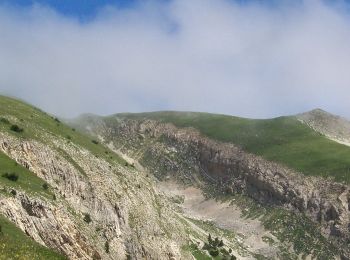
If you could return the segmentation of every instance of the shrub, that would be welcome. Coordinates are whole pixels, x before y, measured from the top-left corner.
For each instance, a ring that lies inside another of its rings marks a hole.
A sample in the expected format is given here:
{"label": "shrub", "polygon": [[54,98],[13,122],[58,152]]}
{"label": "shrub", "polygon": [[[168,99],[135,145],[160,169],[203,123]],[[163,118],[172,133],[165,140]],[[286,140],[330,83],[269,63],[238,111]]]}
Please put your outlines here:
{"label": "shrub", "polygon": [[10,123],[8,119],[4,118],[1,117],[0,120],[1,123],[8,124]]}
{"label": "shrub", "polygon": [[16,190],[11,190],[11,192],[10,193],[14,196],[16,196],[17,193]]}
{"label": "shrub", "polygon": [[213,240],[212,239],[211,234],[208,235],[208,240],[209,244],[212,244]]}
{"label": "shrub", "polygon": [[42,186],[44,190],[48,190],[49,186],[47,183],[44,183]]}
{"label": "shrub", "polygon": [[0,224],[0,235],[2,235],[2,226]]}
{"label": "shrub", "polygon": [[204,250],[210,250],[211,247],[210,246],[208,243],[204,243],[203,247],[201,248]]}
{"label": "shrub", "polygon": [[14,173],[6,173],[1,176],[8,179],[8,180],[16,182],[17,181],[19,177],[18,174]]}
{"label": "shrub", "polygon": [[61,122],[57,117],[53,119],[58,123],[62,123]]}
{"label": "shrub", "polygon": [[209,254],[214,257],[218,256],[219,255],[219,251],[217,249],[213,249],[209,251]]}
{"label": "shrub", "polygon": [[109,247],[109,243],[107,240],[105,243],[105,252],[108,253],[110,252]]}
{"label": "shrub", "polygon": [[18,125],[11,125],[10,130],[15,132],[20,133],[24,131],[22,127],[21,129]]}
{"label": "shrub", "polygon": [[99,144],[98,141],[94,140],[90,140],[93,142],[91,143],[98,144]]}
{"label": "shrub", "polygon": [[92,221],[90,214],[86,213],[85,212],[83,220],[87,223],[93,222]]}

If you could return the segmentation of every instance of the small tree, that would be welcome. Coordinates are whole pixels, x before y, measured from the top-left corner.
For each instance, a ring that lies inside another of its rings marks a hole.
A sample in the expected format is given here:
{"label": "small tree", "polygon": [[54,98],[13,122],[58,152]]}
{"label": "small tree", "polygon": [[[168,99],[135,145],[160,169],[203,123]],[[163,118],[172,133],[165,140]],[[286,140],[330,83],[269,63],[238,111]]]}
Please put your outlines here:
{"label": "small tree", "polygon": [[1,117],[0,120],[1,123],[8,124],[10,123],[8,119]]}
{"label": "small tree", "polygon": [[213,240],[212,239],[211,234],[208,235],[208,240],[209,244],[212,244]]}
{"label": "small tree", "polygon": [[46,183],[45,182],[42,186],[44,190],[47,190],[49,187],[50,186]]}
{"label": "small tree", "polygon": [[105,243],[105,252],[108,253],[110,252],[109,246],[109,242],[107,240]]}
{"label": "small tree", "polygon": [[93,222],[92,221],[90,214],[86,213],[85,212],[83,220],[87,223]]}
{"label": "small tree", "polygon": [[214,257],[218,256],[219,255],[219,251],[217,249],[213,249],[209,251],[209,254]]}
{"label": "small tree", "polygon": [[10,130],[15,132],[20,133],[24,131],[22,127],[21,129],[18,125],[11,125]]}
{"label": "small tree", "polygon": [[6,173],[1,176],[8,179],[8,180],[16,182],[17,181],[19,177],[18,174],[14,173]]}

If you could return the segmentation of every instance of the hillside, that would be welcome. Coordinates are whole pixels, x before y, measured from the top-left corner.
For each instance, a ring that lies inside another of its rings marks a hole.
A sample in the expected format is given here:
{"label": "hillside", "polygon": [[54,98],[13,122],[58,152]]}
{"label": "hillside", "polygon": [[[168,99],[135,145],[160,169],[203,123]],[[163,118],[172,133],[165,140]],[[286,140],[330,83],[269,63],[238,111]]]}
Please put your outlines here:
{"label": "hillside", "polygon": [[107,121],[115,118],[138,119],[150,119],[173,124],[178,127],[192,127],[198,130],[207,137],[223,142],[235,143],[247,151],[263,157],[269,160],[279,162],[289,167],[306,175],[329,177],[333,178],[337,181],[350,183],[350,149],[344,145],[335,142],[299,121],[297,117],[293,116],[262,120],[249,119],[223,115],[219,115],[204,113],[174,112],[156,112],[154,113],[128,114],[118,114],[104,119]]}
{"label": "hillside", "polygon": [[[335,248],[348,248],[350,237],[348,226],[350,222],[350,192],[347,168],[350,164],[350,148],[331,140],[321,133],[311,128],[295,116],[263,120],[255,120],[215,114],[180,112],[156,112],[136,114],[118,114],[106,117],[86,115],[74,120],[71,124],[83,131],[95,136],[105,143],[131,158],[131,163],[136,162],[140,164],[156,176],[164,190],[171,194],[179,194],[185,198],[183,210],[192,216],[208,221],[212,221],[216,226],[228,228],[236,232],[242,232],[239,227],[251,220],[258,219],[257,230],[262,229],[274,236],[263,237],[245,236],[244,242],[254,241],[255,246],[261,241],[269,241],[280,249],[279,254],[282,259],[294,259],[293,254],[316,257],[320,259],[332,259],[337,253]],[[237,214],[219,208],[224,206],[212,205],[210,199],[227,201],[241,210],[241,214],[249,218],[245,221],[232,223],[228,219],[237,218]],[[206,199],[196,204],[190,202],[199,199],[192,188],[201,190],[205,195]],[[185,189],[180,186],[185,185]]]}
{"label": "hillside", "polygon": [[[60,120],[21,101],[1,96],[0,103],[0,259],[139,259],[145,257],[151,259],[175,259],[191,257],[192,243],[205,243],[208,233],[199,233],[190,226],[190,221],[180,216],[175,210],[175,205],[157,190],[154,179],[145,172],[141,172],[129,165],[115,153],[95,139],[87,136],[64,124]],[[189,234],[196,235],[195,241]],[[229,245],[225,245],[228,251]]]}
{"label": "hillside", "polygon": [[[349,148],[332,141],[300,122],[297,118],[287,117],[268,120],[252,120],[212,114],[167,112],[139,114],[120,114],[108,117],[88,115],[69,121],[70,127],[57,118],[19,100],[0,96],[0,259],[153,259],[296,259],[300,257],[324,259],[349,258],[349,213],[350,197],[349,186],[326,178],[319,178],[317,172],[296,171],[292,166],[286,167],[290,153],[284,149],[296,148],[294,158],[301,160],[301,149],[305,149],[311,156],[305,165],[310,168],[316,164],[316,155],[331,162],[330,149],[317,155],[315,147],[338,150],[338,156],[345,156]],[[338,171],[347,161],[341,158],[329,165]],[[337,181],[342,175],[333,174]]]}
{"label": "hillside", "polygon": [[307,125],[311,128],[320,133],[326,136],[330,139],[345,145],[350,146],[350,121],[342,117],[334,115],[320,109],[316,109],[311,111],[297,115],[296,117],[302,122]]}

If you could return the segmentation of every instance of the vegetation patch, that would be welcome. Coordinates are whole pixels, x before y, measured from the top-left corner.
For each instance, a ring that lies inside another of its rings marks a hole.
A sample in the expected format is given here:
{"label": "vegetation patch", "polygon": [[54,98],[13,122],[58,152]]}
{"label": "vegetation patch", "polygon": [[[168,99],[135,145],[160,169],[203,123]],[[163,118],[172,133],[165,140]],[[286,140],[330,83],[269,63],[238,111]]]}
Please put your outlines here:
{"label": "vegetation patch", "polygon": [[47,198],[52,198],[52,193],[47,189],[43,189],[43,184],[49,185],[45,181],[38,177],[33,173],[26,168],[20,165],[6,155],[2,152],[0,152],[0,173],[2,177],[0,179],[0,186],[7,187],[15,189],[22,189],[27,192],[41,195]]}
{"label": "vegetation patch", "polygon": [[6,178],[11,181],[15,182],[17,181],[19,177],[18,174],[11,172],[13,173],[6,173],[2,174],[2,177]]}
{"label": "vegetation patch", "polygon": [[13,124],[15,125],[11,125],[10,130],[14,132],[20,133],[24,131],[24,129],[19,127],[20,126]]}
{"label": "vegetation patch", "polygon": [[68,259],[51,249],[45,247],[36,242],[30,238],[12,223],[4,217],[0,215],[0,259],[13,259],[30,260],[34,259],[39,260],[45,260],[49,259],[56,260]]}
{"label": "vegetation patch", "polygon": [[86,213],[85,212],[83,220],[87,223],[91,223],[92,221],[90,214]]}
{"label": "vegetation patch", "polygon": [[331,177],[340,182],[350,183],[350,148],[344,145],[335,142],[329,139],[300,122],[296,117],[280,117],[272,119],[256,120],[223,115],[204,113],[172,112],[157,112],[153,113],[127,114],[119,114],[116,116],[132,119],[152,119],[164,122],[172,123],[178,127],[192,127],[197,129],[204,135],[210,138],[224,142],[235,143],[247,151],[261,156],[268,160],[279,162],[295,170],[308,175]]}
{"label": "vegetation patch", "polygon": [[[9,117],[17,118],[21,123],[21,127],[15,124],[8,126],[9,122],[5,121],[6,123],[0,121],[0,130],[5,131],[12,134],[17,133],[21,133],[21,137],[27,139],[32,139],[37,140],[43,143],[47,143],[51,141],[45,139],[48,133],[52,135],[70,140],[74,140],[74,143],[90,151],[91,153],[112,163],[118,162],[124,165],[125,161],[111,150],[101,145],[97,145],[91,142],[91,138],[77,131],[76,131],[62,123],[58,118],[53,117],[42,111],[24,102],[11,98],[3,96],[0,96],[0,105],[1,109],[0,114],[0,118],[5,119]],[[109,154],[105,154],[106,148],[109,152]]]}

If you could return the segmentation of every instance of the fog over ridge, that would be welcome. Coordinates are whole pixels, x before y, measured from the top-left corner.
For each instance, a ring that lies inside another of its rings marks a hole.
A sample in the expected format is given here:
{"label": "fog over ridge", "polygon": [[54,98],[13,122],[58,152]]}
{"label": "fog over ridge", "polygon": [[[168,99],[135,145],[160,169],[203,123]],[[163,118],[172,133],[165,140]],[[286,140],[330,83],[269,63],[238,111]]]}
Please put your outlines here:
{"label": "fog over ridge", "polygon": [[131,8],[119,9],[107,6],[100,11],[95,19],[85,23],[58,13],[47,7],[39,5],[23,9],[0,5],[0,92],[24,99],[51,113],[66,117],[71,117],[87,112],[105,115],[120,112],[138,112],[160,110],[175,110],[200,111],[236,115],[246,117],[261,118],[300,113],[317,107],[350,118],[350,15],[341,1],[336,5],[329,5],[321,1],[303,1],[296,5],[286,4],[275,8],[257,3],[242,5],[226,0],[175,0],[166,2],[154,1],[145,1]]}

